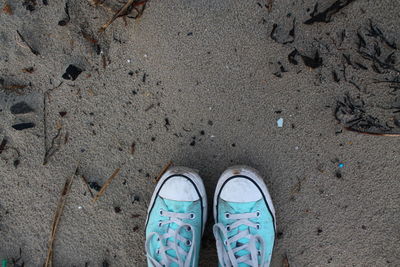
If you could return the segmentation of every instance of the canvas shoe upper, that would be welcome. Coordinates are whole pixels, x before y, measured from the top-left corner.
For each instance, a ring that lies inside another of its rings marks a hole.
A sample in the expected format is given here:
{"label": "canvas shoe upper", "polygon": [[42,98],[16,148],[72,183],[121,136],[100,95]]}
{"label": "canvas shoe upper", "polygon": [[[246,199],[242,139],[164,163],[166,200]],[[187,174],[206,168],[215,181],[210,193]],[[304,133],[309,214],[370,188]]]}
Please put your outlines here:
{"label": "canvas shoe upper", "polygon": [[146,222],[146,244],[145,248],[149,266],[154,266],[159,267],[163,266],[182,267],[197,266],[198,262],[200,247],[200,243],[207,215],[207,200],[204,185],[199,175],[194,171],[190,169],[182,167],[173,167],[166,172],[161,178],[157,185],[152,197],[148,210],[148,214]]}
{"label": "canvas shoe upper", "polygon": [[269,194],[266,186],[261,177],[256,170],[243,166],[237,166],[230,168],[223,173],[218,182],[214,198],[214,215],[215,223],[213,230],[216,239],[219,262],[220,266],[269,266],[271,259],[275,238],[275,211]]}

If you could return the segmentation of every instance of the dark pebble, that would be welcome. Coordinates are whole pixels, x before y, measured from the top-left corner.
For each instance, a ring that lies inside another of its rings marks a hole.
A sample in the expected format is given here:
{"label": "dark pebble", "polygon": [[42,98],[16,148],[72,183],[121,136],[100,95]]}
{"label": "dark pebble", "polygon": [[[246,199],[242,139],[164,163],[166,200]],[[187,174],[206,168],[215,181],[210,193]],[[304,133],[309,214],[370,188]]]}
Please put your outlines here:
{"label": "dark pebble", "polygon": [[97,191],[100,191],[101,187],[97,182],[90,182],[88,183],[90,187],[91,188]]}
{"label": "dark pebble", "polygon": [[195,146],[196,141],[195,143],[194,139],[190,144],[190,146]]}
{"label": "dark pebble", "polygon": [[120,213],[121,212],[121,208],[119,207],[114,207],[114,210],[116,213]]}
{"label": "dark pebble", "polygon": [[14,160],[13,164],[16,169],[20,163],[20,161],[21,160],[18,159]]}
{"label": "dark pebble", "polygon": [[65,72],[62,76],[63,79],[70,80],[74,80],[81,74],[83,70],[73,65],[69,65]]}
{"label": "dark pebble", "polygon": [[20,123],[18,124],[12,125],[12,127],[16,130],[24,130],[26,129],[35,127],[35,124],[33,123]]}
{"label": "dark pebble", "polygon": [[67,112],[66,111],[62,111],[60,112],[59,113],[61,117],[62,117],[66,116]]}
{"label": "dark pebble", "polygon": [[341,177],[342,179],[342,175],[340,171],[338,171],[340,170],[336,171],[335,176],[336,174],[336,177],[340,179]]}
{"label": "dark pebble", "polygon": [[63,26],[67,25],[68,21],[69,20],[60,20],[58,23],[59,26]]}
{"label": "dark pebble", "polygon": [[102,263],[102,267],[109,267],[110,266],[108,262],[106,261],[108,260],[104,260]]}
{"label": "dark pebble", "polygon": [[27,102],[21,101],[23,102],[19,102],[11,106],[10,110],[12,114],[24,114],[29,113],[34,111],[35,110],[26,103]]}

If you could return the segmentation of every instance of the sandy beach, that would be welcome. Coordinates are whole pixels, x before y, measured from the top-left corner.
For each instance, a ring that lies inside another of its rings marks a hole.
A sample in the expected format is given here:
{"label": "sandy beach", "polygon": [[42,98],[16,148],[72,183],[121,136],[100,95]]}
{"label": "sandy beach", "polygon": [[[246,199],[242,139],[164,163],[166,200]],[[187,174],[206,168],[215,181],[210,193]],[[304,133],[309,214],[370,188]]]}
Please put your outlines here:
{"label": "sandy beach", "polygon": [[[336,12],[328,11],[335,0],[270,1],[154,0],[148,1],[141,17],[134,19],[132,14],[115,20],[101,35],[97,30],[113,16],[114,12],[86,1],[0,0],[0,164],[0,260],[18,258],[28,266],[44,266],[54,214],[66,179],[73,178],[54,241],[53,266],[102,266],[105,261],[111,266],[146,266],[144,226],[147,209],[157,176],[168,162],[197,169],[204,180],[209,200],[209,219],[202,243],[200,266],[217,266],[217,256],[212,229],[212,199],[219,175],[230,165],[244,164],[257,168],[264,176],[277,212],[277,238],[271,266],[283,266],[286,258],[291,266],[400,266],[400,155],[400,77],[400,60],[399,1],[355,0]],[[119,172],[102,195],[94,203],[93,196],[118,167]],[[121,8],[125,2],[107,1],[107,6],[114,10]]]}

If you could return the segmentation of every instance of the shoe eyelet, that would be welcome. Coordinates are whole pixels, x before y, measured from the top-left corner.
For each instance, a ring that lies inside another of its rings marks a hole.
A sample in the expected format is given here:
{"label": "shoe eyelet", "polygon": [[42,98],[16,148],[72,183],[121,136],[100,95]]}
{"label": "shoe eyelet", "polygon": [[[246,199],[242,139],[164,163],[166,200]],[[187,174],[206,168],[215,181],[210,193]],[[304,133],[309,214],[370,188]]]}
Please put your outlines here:
{"label": "shoe eyelet", "polygon": [[261,251],[259,249],[257,252],[258,256],[261,256]]}
{"label": "shoe eyelet", "polygon": [[192,244],[190,240],[187,240],[186,243],[187,246],[190,246]]}
{"label": "shoe eyelet", "polygon": [[261,214],[260,211],[256,211],[256,216],[259,217],[260,217]]}
{"label": "shoe eyelet", "polygon": [[226,239],[224,242],[225,246],[228,246],[228,243]]}
{"label": "shoe eyelet", "polygon": [[160,254],[160,250],[158,248],[156,252],[158,254]]}
{"label": "shoe eyelet", "polygon": [[191,231],[191,227],[189,226],[187,226],[186,230],[189,231]]}
{"label": "shoe eyelet", "polygon": [[158,227],[162,227],[162,221],[159,221],[158,226]]}
{"label": "shoe eyelet", "polygon": [[157,239],[158,243],[160,240],[160,238],[158,236]]}
{"label": "shoe eyelet", "polygon": [[256,224],[256,229],[259,230],[260,228],[260,224]]}
{"label": "shoe eyelet", "polygon": [[159,215],[163,216],[163,210],[161,208],[159,211]]}
{"label": "shoe eyelet", "polygon": [[226,228],[227,231],[230,231],[231,230],[230,225],[227,225]]}
{"label": "shoe eyelet", "polygon": [[195,218],[195,214],[194,213],[190,213],[190,219],[194,219]]}
{"label": "shoe eyelet", "polygon": [[225,213],[225,218],[228,219],[230,218],[230,214],[229,213]]}

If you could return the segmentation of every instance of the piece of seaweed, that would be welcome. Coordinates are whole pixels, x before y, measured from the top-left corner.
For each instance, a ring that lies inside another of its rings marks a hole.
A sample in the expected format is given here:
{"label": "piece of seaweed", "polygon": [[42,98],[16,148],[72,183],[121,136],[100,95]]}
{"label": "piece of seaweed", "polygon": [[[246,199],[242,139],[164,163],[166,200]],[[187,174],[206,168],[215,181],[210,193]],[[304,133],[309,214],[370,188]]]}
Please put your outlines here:
{"label": "piece of seaweed", "polygon": [[301,55],[302,58],[305,65],[309,67],[314,69],[319,67],[322,66],[323,62],[323,59],[320,57],[318,49],[315,53],[313,58],[303,55]]}
{"label": "piece of seaweed", "polygon": [[321,12],[317,13],[318,7],[318,3],[315,4],[313,12],[310,14],[311,18],[305,21],[304,24],[308,24],[308,25],[312,24],[316,22],[320,22],[329,23],[331,20],[332,16],[356,0],[337,0],[329,7],[325,10]]}
{"label": "piece of seaweed", "polygon": [[362,133],[366,133],[376,135],[382,135],[382,132],[388,132],[392,129],[386,125],[381,123],[377,118],[367,114],[364,101],[360,99],[355,100],[347,93],[342,99],[337,101],[335,112],[335,116],[336,120],[342,124],[346,130]]}
{"label": "piece of seaweed", "polygon": [[299,55],[299,53],[297,49],[294,49],[288,56],[288,60],[291,64],[296,65],[298,65],[298,61],[294,58],[298,55]]}
{"label": "piece of seaweed", "polygon": [[373,25],[373,23],[371,19],[370,18],[370,22],[368,31],[367,36],[373,37],[379,39],[383,42],[388,46],[393,49],[397,49],[397,46],[395,42],[393,40],[392,42],[388,40],[388,39],[377,25]]}

